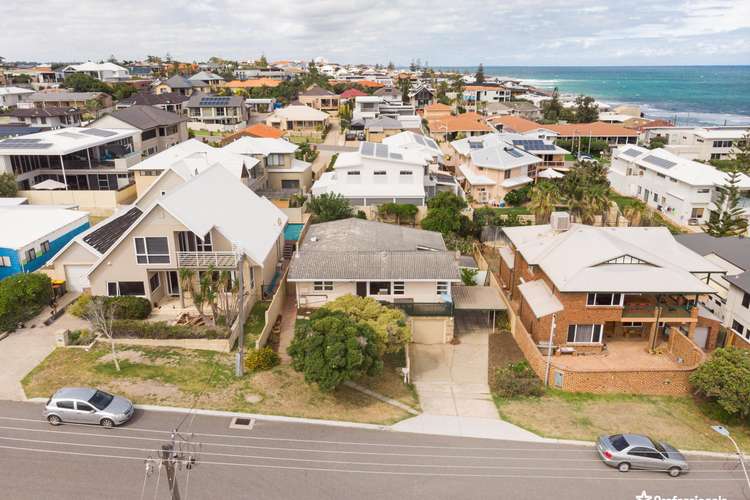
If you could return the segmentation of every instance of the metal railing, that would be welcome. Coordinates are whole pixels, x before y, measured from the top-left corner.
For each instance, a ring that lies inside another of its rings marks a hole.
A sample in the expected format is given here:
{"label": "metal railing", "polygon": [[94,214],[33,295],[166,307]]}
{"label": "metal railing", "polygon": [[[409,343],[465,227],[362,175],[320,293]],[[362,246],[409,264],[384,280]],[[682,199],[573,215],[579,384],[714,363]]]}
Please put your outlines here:
{"label": "metal railing", "polygon": [[228,251],[224,252],[176,252],[178,267],[197,268],[206,268],[210,267],[221,268],[237,268],[237,255],[233,252]]}
{"label": "metal railing", "polygon": [[453,304],[444,302],[428,303],[402,302],[394,303],[383,301],[382,303],[387,306],[400,309],[410,316],[453,316]]}

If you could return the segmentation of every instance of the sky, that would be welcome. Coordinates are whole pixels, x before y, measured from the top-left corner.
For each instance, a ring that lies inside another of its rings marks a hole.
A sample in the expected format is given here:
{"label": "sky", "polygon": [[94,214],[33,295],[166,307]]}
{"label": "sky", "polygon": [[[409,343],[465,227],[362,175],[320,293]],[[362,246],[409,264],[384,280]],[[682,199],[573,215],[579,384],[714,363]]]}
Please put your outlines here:
{"label": "sky", "polygon": [[0,17],[0,55],[7,60],[50,62],[100,60],[114,56],[121,60],[144,59],[148,54],[163,57],[168,53],[177,60],[202,61],[214,56],[235,60],[253,60],[263,54],[271,61],[282,59],[308,60],[321,56],[332,62],[407,65],[416,58],[432,66],[515,65],[669,65],[750,64],[750,0],[485,0],[270,0],[262,1],[232,0],[167,1],[159,0],[2,0],[3,13]]}

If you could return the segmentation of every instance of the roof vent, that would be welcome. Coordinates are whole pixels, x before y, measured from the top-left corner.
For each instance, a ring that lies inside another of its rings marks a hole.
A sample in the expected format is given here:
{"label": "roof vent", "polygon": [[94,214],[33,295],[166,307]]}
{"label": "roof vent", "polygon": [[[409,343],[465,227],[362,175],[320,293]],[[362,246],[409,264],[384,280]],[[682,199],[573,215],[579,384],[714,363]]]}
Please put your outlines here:
{"label": "roof vent", "polygon": [[570,215],[566,212],[553,212],[550,217],[550,225],[552,230],[557,232],[561,232],[566,231],[570,228]]}
{"label": "roof vent", "polygon": [[318,237],[316,236],[312,236],[310,239],[311,242],[316,242],[318,241]]}

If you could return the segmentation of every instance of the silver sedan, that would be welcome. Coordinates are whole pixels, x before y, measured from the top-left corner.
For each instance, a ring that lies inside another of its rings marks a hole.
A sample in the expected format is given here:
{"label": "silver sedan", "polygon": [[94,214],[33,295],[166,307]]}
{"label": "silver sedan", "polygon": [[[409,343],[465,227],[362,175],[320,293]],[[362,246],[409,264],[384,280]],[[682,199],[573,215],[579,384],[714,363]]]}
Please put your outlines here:
{"label": "silver sedan", "polygon": [[59,425],[64,422],[94,424],[109,428],[125,423],[134,415],[134,405],[127,399],[109,394],[100,390],[89,388],[64,388],[57,391],[47,402],[44,409],[44,416],[51,425]]}
{"label": "silver sedan", "polygon": [[617,434],[608,436],[600,436],[597,442],[597,451],[604,463],[612,467],[616,467],[620,472],[628,472],[631,468],[636,469],[662,471],[668,472],[670,476],[675,477],[688,470],[688,465],[684,456],[676,449],[666,443],[656,441],[646,436],[634,434]]}

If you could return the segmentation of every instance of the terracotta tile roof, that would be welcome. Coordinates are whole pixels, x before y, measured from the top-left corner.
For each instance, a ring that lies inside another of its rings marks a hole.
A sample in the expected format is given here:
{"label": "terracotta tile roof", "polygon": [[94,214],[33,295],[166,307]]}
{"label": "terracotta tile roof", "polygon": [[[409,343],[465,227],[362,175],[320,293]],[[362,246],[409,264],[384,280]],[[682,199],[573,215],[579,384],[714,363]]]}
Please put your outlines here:
{"label": "terracotta tile roof", "polygon": [[468,112],[459,115],[429,120],[429,128],[434,133],[444,133],[467,132],[482,131],[491,132],[492,128],[486,124],[483,117],[476,113],[472,112]]}
{"label": "terracotta tile roof", "polygon": [[557,133],[562,137],[594,136],[598,137],[617,136],[637,136],[639,132],[616,124],[600,122],[593,122],[591,123],[559,124],[555,125],[541,125],[537,124],[537,126]]}
{"label": "terracotta tile roof", "polygon": [[453,110],[451,106],[440,103],[436,103],[426,106],[425,105],[424,111],[448,111]]}
{"label": "terracotta tile roof", "polygon": [[242,134],[254,137],[265,138],[282,138],[285,132],[270,126],[260,123],[255,124],[247,127],[241,131]]}
{"label": "terracotta tile roof", "polygon": [[354,82],[364,87],[371,88],[379,88],[384,87],[384,84],[369,80],[358,80]]}
{"label": "terracotta tile roof", "polygon": [[368,96],[368,94],[359,90],[355,88],[349,88],[344,91],[340,94],[340,98],[345,99],[349,99],[355,97],[364,96]]}
{"label": "terracotta tile roof", "polygon": [[229,88],[235,88],[239,89],[248,88],[275,87],[279,86],[282,82],[280,80],[276,80],[268,78],[261,78],[259,79],[254,79],[239,81],[241,80],[235,80],[227,83],[225,86]]}
{"label": "terracotta tile roof", "polygon": [[523,133],[543,127],[548,129],[548,126],[544,126],[531,120],[526,119],[518,116],[497,116],[489,119],[489,121],[496,124],[498,123],[502,124],[505,131],[512,131],[518,133]]}

